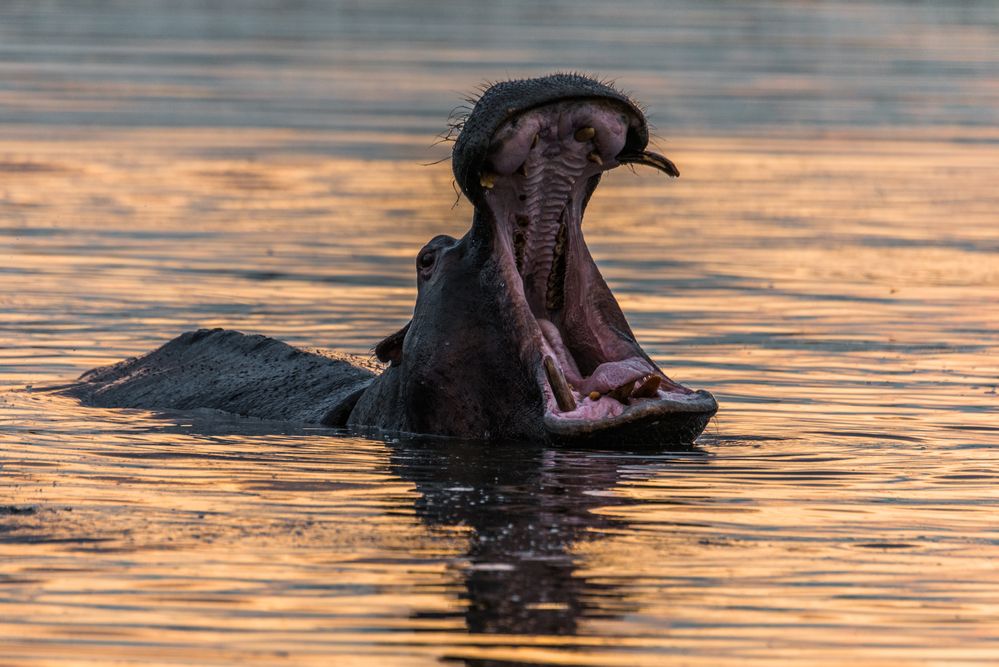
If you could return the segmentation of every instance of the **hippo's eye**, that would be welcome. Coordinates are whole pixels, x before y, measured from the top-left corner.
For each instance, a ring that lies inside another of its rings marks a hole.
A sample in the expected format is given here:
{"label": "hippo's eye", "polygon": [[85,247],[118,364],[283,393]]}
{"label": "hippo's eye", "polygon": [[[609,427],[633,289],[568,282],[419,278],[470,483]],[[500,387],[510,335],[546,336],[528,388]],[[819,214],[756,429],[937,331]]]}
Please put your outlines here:
{"label": "hippo's eye", "polygon": [[420,249],[416,256],[416,268],[421,280],[429,280],[435,272],[439,260],[442,262],[446,252],[458,242],[452,237],[444,235],[438,235]]}

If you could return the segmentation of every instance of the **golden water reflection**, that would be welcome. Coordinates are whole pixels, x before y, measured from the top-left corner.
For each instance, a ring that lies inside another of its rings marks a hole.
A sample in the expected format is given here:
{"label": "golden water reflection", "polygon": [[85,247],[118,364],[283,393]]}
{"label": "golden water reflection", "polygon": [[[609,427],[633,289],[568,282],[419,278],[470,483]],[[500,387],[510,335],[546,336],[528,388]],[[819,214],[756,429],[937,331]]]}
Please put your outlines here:
{"label": "golden water reflection", "polygon": [[[621,170],[606,177],[585,222],[591,248],[645,347],[679,381],[713,390],[723,407],[695,451],[644,455],[509,447],[486,449],[353,439],[316,429],[232,420],[218,415],[89,410],[50,395],[9,391],[0,397],[0,627],[4,660],[13,664],[435,664],[441,658],[472,664],[660,665],[665,664],[989,664],[999,655],[999,536],[994,449],[999,428],[998,190],[999,147],[987,132],[977,144],[957,143],[942,129],[906,139],[859,131],[826,138],[683,137],[661,146],[684,171],[679,182]],[[412,312],[414,254],[433,234],[466,230],[469,206],[455,203],[448,166],[318,155],[299,148],[308,137],[288,131],[121,130],[104,136],[6,137],[3,147],[0,385],[7,390],[65,380],[95,365],[145,351],[187,328],[220,325],[363,354]]]}
{"label": "golden water reflection", "polygon": [[[136,2],[0,2],[0,665],[626,665],[990,665],[999,663],[999,560],[995,451],[999,438],[999,14],[991,0],[866,0],[614,3],[580,0],[461,3],[436,1]],[[64,381],[98,364],[141,353],[190,328],[218,325],[363,354],[412,314],[415,253],[432,235],[464,233],[471,210],[456,198],[447,164],[448,144],[431,146],[450,109],[481,82],[563,69],[614,77],[647,105],[661,151],[679,163],[679,181],[621,169],[605,177],[586,218],[588,243],[644,346],[678,381],[715,392],[722,408],[694,451],[640,454],[366,440],[294,425],[251,422],[212,414],[93,410],[22,387]]]}

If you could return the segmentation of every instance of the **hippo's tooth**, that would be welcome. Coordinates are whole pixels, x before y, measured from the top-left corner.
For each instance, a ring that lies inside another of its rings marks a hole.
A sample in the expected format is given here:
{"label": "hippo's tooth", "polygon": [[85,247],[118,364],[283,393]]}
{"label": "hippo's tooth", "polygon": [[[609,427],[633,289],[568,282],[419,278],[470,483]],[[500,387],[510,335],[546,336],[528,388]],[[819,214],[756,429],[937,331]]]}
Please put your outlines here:
{"label": "hippo's tooth", "polygon": [[643,151],[640,153],[624,154],[618,155],[617,161],[622,164],[640,164],[653,167],[663,172],[672,177],[679,177],[680,173],[678,169],[674,163],[666,157],[650,151]]}
{"label": "hippo's tooth", "polygon": [[622,403],[626,404],[634,389],[635,381],[630,381],[608,392],[608,395]]}
{"label": "hippo's tooth", "polygon": [[594,390],[590,392],[588,396],[589,396],[590,400],[595,401],[599,399],[601,395],[600,392]]}
{"label": "hippo's tooth", "polygon": [[535,134],[532,140],[531,146],[531,150],[537,146],[539,139],[539,135]]}
{"label": "hippo's tooth", "polygon": [[576,141],[583,142],[588,141],[594,137],[596,132],[593,127],[585,127],[581,128],[575,132],[574,137]]}
{"label": "hippo's tooth", "polygon": [[522,176],[526,177],[527,175],[526,165],[526,161],[520,165],[516,171],[516,173]]}
{"label": "hippo's tooth", "polygon": [[655,397],[662,380],[660,376],[653,374],[651,374],[643,380],[641,382],[637,389],[632,393],[632,397],[641,398],[648,398]]}
{"label": "hippo's tooth", "polygon": [[598,165],[603,165],[603,160],[597,152],[592,152],[588,154],[587,159],[592,162]]}
{"label": "hippo's tooth", "polygon": [[549,383],[551,386],[559,409],[564,412],[570,412],[576,409],[576,403],[565,377],[561,369],[550,356],[546,356],[544,360],[544,367]]}
{"label": "hippo's tooth", "polygon": [[484,188],[488,189],[492,189],[495,184],[496,174],[488,172],[483,172],[480,177],[480,185]]}

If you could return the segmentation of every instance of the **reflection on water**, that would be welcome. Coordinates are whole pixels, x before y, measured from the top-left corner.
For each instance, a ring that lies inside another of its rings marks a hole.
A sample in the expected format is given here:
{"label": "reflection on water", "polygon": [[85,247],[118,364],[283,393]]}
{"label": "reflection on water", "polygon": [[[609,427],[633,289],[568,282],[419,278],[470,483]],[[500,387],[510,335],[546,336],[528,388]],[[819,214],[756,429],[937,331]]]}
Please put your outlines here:
{"label": "reflection on water", "polygon": [[[470,665],[991,664],[999,660],[999,535],[994,448],[999,441],[999,190],[997,15],[992,3],[795,2],[695,3],[494,3],[470,9],[447,2],[421,3],[421,14],[397,3],[157,3],[7,3],[0,12],[0,439],[0,664],[466,664]],[[448,164],[422,166],[446,155],[447,146],[429,147],[452,105],[481,79],[536,73],[559,65],[615,73],[646,102],[684,176],[676,182],[621,169],[605,178],[586,218],[588,243],[644,346],[676,380],[713,390],[722,408],[695,450],[654,454],[360,439],[317,428],[242,420],[218,414],[92,410],[21,387],[65,380],[91,367],[149,349],[187,328],[225,326],[364,354],[412,312],[415,252],[434,234],[464,232],[471,210],[455,200]]]}
{"label": "reflection on water", "polygon": [[997,546],[991,453],[972,430],[961,445],[900,435],[844,432],[777,439],[710,437],[701,449],[656,455],[509,446],[489,450],[450,443],[356,440],[327,432],[197,413],[148,416],[140,412],[88,410],[49,396],[16,394],[5,397],[5,411],[16,423],[5,431],[5,483],[19,503],[0,516],[0,548],[4,553],[2,630],[8,659],[23,661],[101,660],[265,664],[286,656],[305,664],[367,659],[388,664],[430,664],[442,657],[470,664],[664,664],[772,663],[839,664],[859,656],[870,660],[987,663],[996,654],[994,564]]}
{"label": "reflection on water", "polygon": [[623,604],[612,585],[592,584],[579,574],[573,551],[580,543],[599,538],[609,530],[626,528],[626,523],[591,511],[614,506],[619,502],[611,491],[618,481],[621,457],[597,454],[536,448],[509,447],[497,452],[455,444],[413,447],[411,443],[393,444],[392,470],[401,478],[414,483],[419,496],[415,504],[417,516],[431,528],[464,527],[470,531],[465,556],[469,564],[464,575],[465,625],[473,633],[533,635],[576,635],[583,617],[606,617]]}

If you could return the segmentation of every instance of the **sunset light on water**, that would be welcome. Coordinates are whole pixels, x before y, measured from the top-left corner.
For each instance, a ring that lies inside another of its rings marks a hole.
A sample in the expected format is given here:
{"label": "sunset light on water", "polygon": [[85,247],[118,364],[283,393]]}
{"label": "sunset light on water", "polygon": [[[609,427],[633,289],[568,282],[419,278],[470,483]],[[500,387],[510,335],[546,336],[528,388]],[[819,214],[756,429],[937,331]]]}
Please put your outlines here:
{"label": "sunset light on water", "polygon": [[[11,3],[0,15],[0,665],[910,665],[989,665],[999,661],[999,506],[995,451],[999,438],[999,17],[990,2],[552,3],[502,3],[472,10],[452,3],[160,3]],[[589,248],[645,350],[675,381],[711,390],[721,407],[693,449],[639,451],[364,438],[309,425],[257,421],[206,411],[104,410],[37,390],[154,348],[188,329],[222,327],[365,355],[413,314],[416,252],[433,236],[467,231],[472,209],[454,190],[447,143],[435,143],[453,108],[484,81],[541,74],[573,68],[611,77],[648,107],[657,149],[680,165],[677,181],[641,168],[609,172],[589,207],[584,228]]]}

